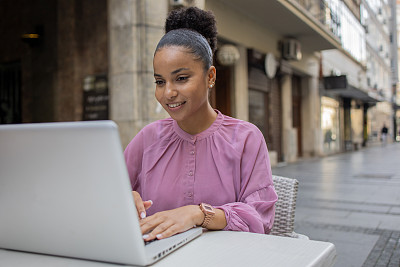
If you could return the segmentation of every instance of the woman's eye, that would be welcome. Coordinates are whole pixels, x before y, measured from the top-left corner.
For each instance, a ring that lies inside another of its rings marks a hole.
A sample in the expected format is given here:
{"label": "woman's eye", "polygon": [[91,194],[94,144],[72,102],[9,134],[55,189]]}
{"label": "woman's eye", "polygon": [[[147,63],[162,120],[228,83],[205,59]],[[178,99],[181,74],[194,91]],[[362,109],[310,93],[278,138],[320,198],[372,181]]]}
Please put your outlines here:
{"label": "woman's eye", "polygon": [[186,76],[181,76],[177,78],[177,81],[184,81],[188,79],[188,77]]}
{"label": "woman's eye", "polygon": [[165,82],[161,80],[160,80],[156,80],[155,83],[157,85],[161,85]]}

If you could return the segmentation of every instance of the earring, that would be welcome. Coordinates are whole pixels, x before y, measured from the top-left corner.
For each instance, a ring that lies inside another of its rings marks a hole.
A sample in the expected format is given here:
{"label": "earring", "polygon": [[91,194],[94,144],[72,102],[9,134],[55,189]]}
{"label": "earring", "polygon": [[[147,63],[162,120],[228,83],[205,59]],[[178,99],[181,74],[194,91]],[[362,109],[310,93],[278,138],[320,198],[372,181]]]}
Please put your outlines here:
{"label": "earring", "polygon": [[213,87],[215,83],[211,83],[210,86],[211,89]]}

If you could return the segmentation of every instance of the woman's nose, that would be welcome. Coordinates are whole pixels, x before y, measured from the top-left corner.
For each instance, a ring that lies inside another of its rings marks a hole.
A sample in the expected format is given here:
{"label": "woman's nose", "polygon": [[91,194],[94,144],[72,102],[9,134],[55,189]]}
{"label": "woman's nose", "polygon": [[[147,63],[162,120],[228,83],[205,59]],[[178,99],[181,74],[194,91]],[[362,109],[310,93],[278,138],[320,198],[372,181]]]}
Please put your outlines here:
{"label": "woman's nose", "polygon": [[167,83],[166,86],[166,90],[164,92],[165,97],[168,99],[172,99],[176,97],[178,93],[176,89],[177,88],[174,88],[172,84]]}

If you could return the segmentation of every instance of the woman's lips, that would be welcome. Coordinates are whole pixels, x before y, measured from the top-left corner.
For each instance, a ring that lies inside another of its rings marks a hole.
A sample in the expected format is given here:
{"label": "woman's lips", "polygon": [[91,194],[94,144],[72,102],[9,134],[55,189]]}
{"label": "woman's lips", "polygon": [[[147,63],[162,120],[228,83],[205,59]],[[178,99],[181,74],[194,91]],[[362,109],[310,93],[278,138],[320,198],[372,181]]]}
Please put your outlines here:
{"label": "woman's lips", "polygon": [[182,102],[174,103],[165,104],[171,109],[176,109],[180,107],[187,102],[185,101]]}

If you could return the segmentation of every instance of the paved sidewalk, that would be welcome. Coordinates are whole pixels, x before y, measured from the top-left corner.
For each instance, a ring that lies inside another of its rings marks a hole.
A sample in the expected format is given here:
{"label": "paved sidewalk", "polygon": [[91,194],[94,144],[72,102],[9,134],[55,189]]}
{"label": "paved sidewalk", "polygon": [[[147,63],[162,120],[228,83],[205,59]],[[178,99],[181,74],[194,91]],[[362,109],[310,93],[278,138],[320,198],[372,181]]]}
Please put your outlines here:
{"label": "paved sidewalk", "polygon": [[400,267],[400,143],[393,143],[385,146],[377,145],[355,151],[321,158],[307,159],[285,166],[272,168],[272,174],[295,178],[299,180],[299,187],[295,223],[295,231],[306,235],[315,240],[329,241],[335,244],[338,254],[336,266],[340,267],[377,266]]}

